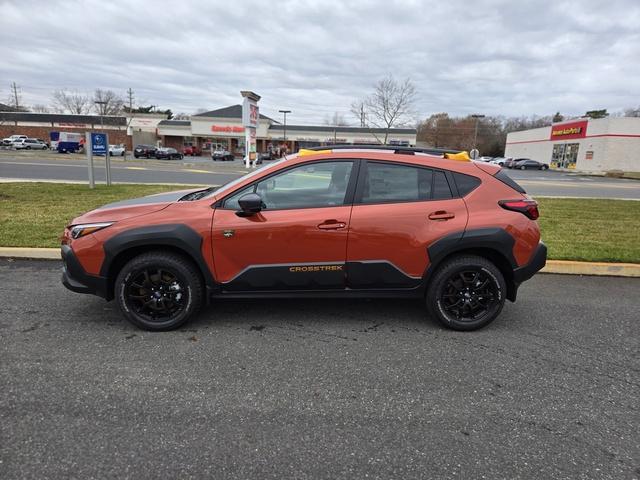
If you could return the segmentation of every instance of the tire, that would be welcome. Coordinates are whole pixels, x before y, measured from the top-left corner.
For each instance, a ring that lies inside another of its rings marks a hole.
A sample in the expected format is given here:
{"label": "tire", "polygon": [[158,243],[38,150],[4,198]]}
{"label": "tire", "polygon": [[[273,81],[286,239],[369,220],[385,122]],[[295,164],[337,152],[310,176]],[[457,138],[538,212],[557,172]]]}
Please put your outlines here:
{"label": "tire", "polygon": [[543,171],[548,169],[548,167],[546,165],[542,165],[540,169],[543,170]]}
{"label": "tire", "polygon": [[31,150],[31,147],[29,146],[26,147],[27,150]]}
{"label": "tire", "polygon": [[[484,327],[493,321],[500,313],[504,305],[506,292],[506,283],[500,270],[490,261],[483,257],[472,255],[460,255],[446,261],[436,270],[427,290],[426,299],[427,308],[429,315],[448,328],[461,331],[471,331]],[[472,288],[476,281],[482,282],[484,286],[479,289]],[[491,294],[492,300],[485,300]],[[484,294],[485,303],[481,302]]]}
{"label": "tire", "polygon": [[122,158],[123,157],[125,156],[125,152],[124,150],[121,154]]}
{"label": "tire", "polygon": [[122,315],[135,326],[148,331],[166,331],[178,328],[186,323],[202,307],[204,291],[203,284],[196,266],[188,259],[178,254],[166,251],[152,251],[133,258],[118,273],[114,286],[115,298]]}
{"label": "tire", "polygon": [[524,165],[519,168],[522,170],[526,170],[526,168]]}

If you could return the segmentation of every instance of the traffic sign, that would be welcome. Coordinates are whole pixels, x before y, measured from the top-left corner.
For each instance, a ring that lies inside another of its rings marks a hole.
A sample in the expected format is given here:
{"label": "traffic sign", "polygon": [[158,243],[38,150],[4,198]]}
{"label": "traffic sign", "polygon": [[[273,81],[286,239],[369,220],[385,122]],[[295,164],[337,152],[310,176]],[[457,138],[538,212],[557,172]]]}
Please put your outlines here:
{"label": "traffic sign", "polygon": [[476,160],[478,157],[479,159],[480,154],[479,150],[474,148],[470,151],[470,155],[471,159]]}

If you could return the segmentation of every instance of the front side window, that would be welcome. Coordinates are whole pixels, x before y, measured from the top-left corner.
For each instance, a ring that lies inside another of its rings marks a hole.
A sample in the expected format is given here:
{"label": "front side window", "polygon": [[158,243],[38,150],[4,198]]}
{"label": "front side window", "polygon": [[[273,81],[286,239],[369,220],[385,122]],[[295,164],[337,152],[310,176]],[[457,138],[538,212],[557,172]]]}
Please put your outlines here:
{"label": "front side window", "polygon": [[353,161],[337,161],[316,163],[302,165],[272,176],[240,191],[225,200],[224,208],[239,209],[238,199],[248,193],[254,192],[261,196],[264,210],[272,210],[302,208],[316,208],[343,205],[353,166]]}

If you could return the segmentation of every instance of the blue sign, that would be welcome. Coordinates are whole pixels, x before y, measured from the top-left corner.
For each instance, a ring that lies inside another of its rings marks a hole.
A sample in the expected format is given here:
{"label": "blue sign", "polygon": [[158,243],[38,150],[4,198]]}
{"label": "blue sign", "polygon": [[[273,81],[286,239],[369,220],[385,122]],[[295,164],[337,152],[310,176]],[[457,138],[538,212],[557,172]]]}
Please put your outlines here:
{"label": "blue sign", "polygon": [[91,133],[91,137],[92,153],[95,155],[106,155],[108,146],[107,145],[107,139],[106,134],[102,133]]}

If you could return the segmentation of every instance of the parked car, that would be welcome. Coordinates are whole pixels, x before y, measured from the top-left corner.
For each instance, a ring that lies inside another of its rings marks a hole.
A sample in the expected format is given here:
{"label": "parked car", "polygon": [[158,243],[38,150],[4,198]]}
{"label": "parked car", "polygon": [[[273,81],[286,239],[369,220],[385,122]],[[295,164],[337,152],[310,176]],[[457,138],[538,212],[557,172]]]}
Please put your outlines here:
{"label": "parked car", "polygon": [[511,169],[515,164],[517,161],[524,160],[521,158],[507,158],[509,159],[505,160],[504,166]]}
{"label": "parked car", "polygon": [[170,160],[179,159],[183,159],[183,154],[179,152],[174,148],[168,148],[160,148],[156,149],[155,156],[156,159],[166,159]]}
{"label": "parked car", "polygon": [[18,141],[29,138],[25,135],[12,135],[2,140],[2,145],[5,146],[13,146],[14,142]]}
{"label": "parked car", "polygon": [[229,152],[228,150],[221,149],[217,149],[212,152],[212,160],[215,161],[231,161],[235,160],[235,159],[234,155]]}
{"label": "parked car", "polygon": [[506,161],[511,159],[510,158],[502,157],[494,157],[490,162],[490,163],[495,165],[504,166]]}
{"label": "parked car", "polygon": [[524,170],[528,169],[547,170],[550,165],[530,159],[521,159],[518,161],[516,161],[512,168]]}
{"label": "parked car", "polygon": [[155,146],[147,145],[138,145],[134,148],[133,153],[135,158],[141,158],[139,157],[148,158],[155,157],[156,152],[157,148]]}
{"label": "parked car", "polygon": [[45,150],[49,147],[43,142],[37,139],[33,138],[23,138],[13,142],[13,147],[17,150]]}
{"label": "parked car", "polygon": [[185,145],[183,148],[183,152],[182,152],[184,156],[198,156],[202,154],[201,149],[198,147],[194,145]]}
{"label": "parked car", "polygon": [[35,140],[37,140],[43,143],[48,147],[46,148],[50,148],[50,142],[43,139],[38,138]]}
{"label": "parked car", "polygon": [[479,161],[485,162],[489,162],[494,159],[492,158],[494,157],[487,156],[482,156],[477,159]]}
{"label": "parked car", "polygon": [[122,145],[109,145],[109,155],[112,156],[124,156],[126,151],[125,147]]}
{"label": "parked car", "polygon": [[488,324],[498,316],[506,300],[515,301],[518,287],[546,264],[546,247],[540,240],[537,203],[500,167],[478,162],[452,160],[426,153],[425,149],[362,148],[352,146],[303,150],[218,188],[185,190],[107,205],[73,219],[62,234],[63,283],[69,290],[115,299],[122,316],[142,329],[158,331],[180,328],[204,305],[216,305],[219,298],[391,297],[412,298],[423,301],[430,317],[455,330],[474,330]]}

